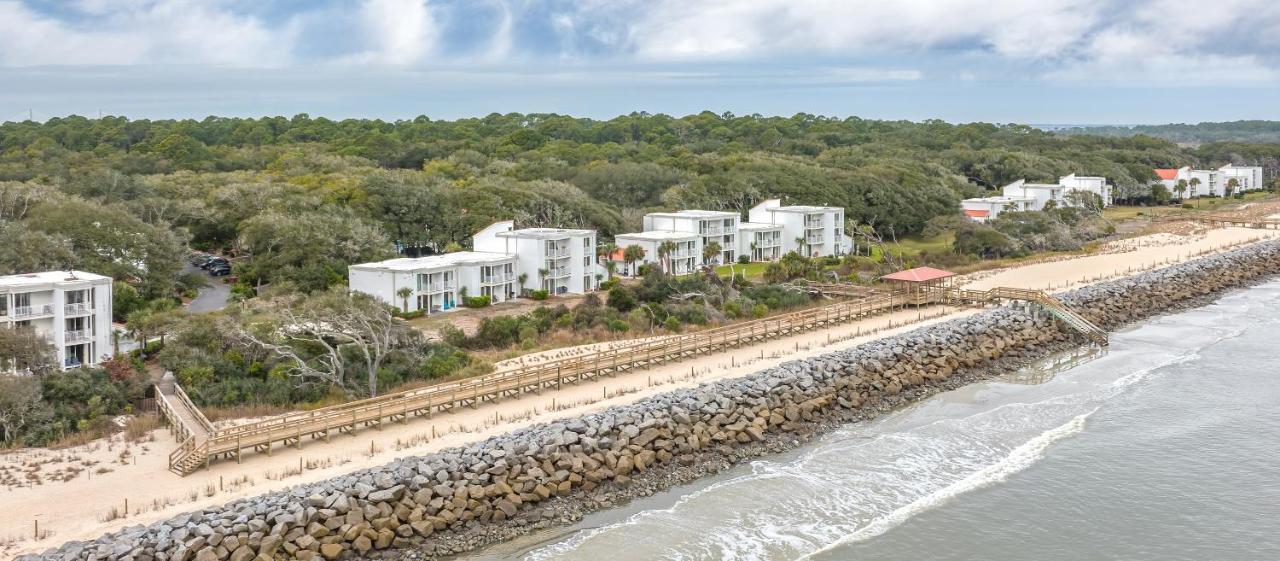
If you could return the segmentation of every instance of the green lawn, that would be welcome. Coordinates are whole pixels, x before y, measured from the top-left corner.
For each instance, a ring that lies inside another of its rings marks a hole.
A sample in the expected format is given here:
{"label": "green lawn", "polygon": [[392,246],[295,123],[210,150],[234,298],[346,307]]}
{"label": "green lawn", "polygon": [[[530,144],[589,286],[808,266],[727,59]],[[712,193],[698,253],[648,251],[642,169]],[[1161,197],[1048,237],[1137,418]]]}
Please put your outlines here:
{"label": "green lawn", "polygon": [[915,256],[925,251],[935,254],[949,252],[952,248],[955,236],[953,232],[949,232],[930,238],[919,236],[913,236],[899,239],[897,243],[898,250],[904,255],[909,256]]}
{"label": "green lawn", "polygon": [[729,277],[731,273],[735,273],[739,276],[745,276],[749,280],[754,281],[758,281],[762,279],[765,270],[769,264],[765,262],[757,262],[744,265],[740,264],[728,265],[723,265],[716,268],[716,273],[722,277]]}

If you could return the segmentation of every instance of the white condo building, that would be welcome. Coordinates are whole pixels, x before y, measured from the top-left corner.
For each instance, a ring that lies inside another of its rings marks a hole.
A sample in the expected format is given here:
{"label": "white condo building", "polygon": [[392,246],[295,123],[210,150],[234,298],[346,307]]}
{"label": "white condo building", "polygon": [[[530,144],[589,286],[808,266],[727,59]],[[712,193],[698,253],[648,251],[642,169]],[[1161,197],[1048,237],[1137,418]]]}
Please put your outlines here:
{"label": "white condo building", "polygon": [[550,294],[576,293],[580,294],[596,290],[604,270],[595,262],[596,231],[585,229],[537,228],[514,229],[513,221],[502,221],[494,224],[475,234],[473,241],[474,251],[515,255],[518,261],[517,270],[527,276],[522,288],[532,290],[545,289]]}
{"label": "white condo building", "polygon": [[[56,350],[57,364],[64,369],[97,364],[113,353],[111,337],[112,291],[112,278],[80,271],[54,271],[0,277],[0,328],[11,328],[29,326],[49,340]],[[0,363],[0,371],[15,372],[14,365]]]}
{"label": "white condo building", "polygon": [[992,196],[994,197],[972,198],[961,201],[962,210],[966,217],[976,222],[984,222],[995,219],[1003,212],[1032,210],[1035,201],[1033,197],[1013,196]]}
{"label": "white condo building", "polygon": [[[1238,166],[1229,164],[1216,170],[1199,170],[1190,167],[1155,169],[1159,182],[1164,185],[1175,199],[1190,198],[1205,196],[1225,196],[1228,183],[1235,178],[1236,185],[1233,193],[1241,193],[1265,188],[1262,168],[1255,166]],[[1179,192],[1178,188],[1181,182],[1185,182],[1185,192]]]}
{"label": "white condo building", "polygon": [[[701,246],[702,236],[696,233],[680,231],[663,231],[659,230],[615,235],[615,243],[619,248],[618,256],[628,246],[638,246],[644,250],[644,257],[639,261],[631,265],[631,269],[624,272],[628,275],[636,275],[640,265],[656,264],[669,274],[682,275],[697,272],[698,264],[702,261]],[[669,241],[674,247],[665,256],[661,255],[660,246]],[[627,266],[623,261],[623,267]]]}
{"label": "white condo building", "polygon": [[750,261],[756,262],[773,261],[781,258],[784,253],[783,248],[783,225],[751,222],[740,222],[739,227],[739,246],[738,250],[740,255],[747,255]]}
{"label": "white condo building", "polygon": [[844,234],[844,209],[836,207],[799,205],[793,206],[782,206],[780,199],[767,199],[749,210],[749,221],[754,224],[768,224],[782,227],[781,232],[782,253],[795,251],[802,255],[813,257],[839,255],[844,254],[851,243]]}
{"label": "white condo building", "polygon": [[1079,176],[1073,173],[1059,178],[1059,185],[1065,187],[1067,193],[1074,191],[1091,193],[1096,195],[1101,199],[1103,206],[1111,206],[1113,202],[1112,188],[1107,182],[1106,177],[1092,176]]}
{"label": "white condo building", "polygon": [[[695,254],[699,263],[703,263],[703,248],[714,242],[721,247],[720,255],[712,258],[708,264],[725,264],[735,260],[738,247],[737,239],[740,216],[737,212],[697,210],[683,210],[675,212],[659,212],[646,214],[643,219],[644,232],[666,231],[693,234],[698,237]],[[619,247],[626,247],[619,243]]]}
{"label": "white condo building", "polygon": [[[462,305],[462,297],[489,296],[494,304],[517,297],[517,255],[508,254],[462,251],[417,258],[401,258],[349,266],[349,288],[375,297],[405,312],[423,311],[426,315],[448,311]],[[402,297],[400,293],[405,287],[411,291],[408,297]]]}

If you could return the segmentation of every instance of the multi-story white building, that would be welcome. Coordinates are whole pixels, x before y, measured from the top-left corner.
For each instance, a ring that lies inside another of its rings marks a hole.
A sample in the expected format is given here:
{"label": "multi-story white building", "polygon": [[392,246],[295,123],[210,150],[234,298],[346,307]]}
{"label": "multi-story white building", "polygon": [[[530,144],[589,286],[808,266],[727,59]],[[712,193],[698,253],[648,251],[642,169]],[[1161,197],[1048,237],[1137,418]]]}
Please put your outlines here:
{"label": "multi-story white building", "polygon": [[783,225],[751,222],[740,222],[738,235],[739,243],[738,254],[748,256],[749,260],[754,262],[773,261],[779,259],[784,254],[783,247]]}
{"label": "multi-story white building", "polygon": [[[680,232],[695,234],[699,237],[696,251],[697,261],[709,264],[722,264],[731,262],[735,259],[738,248],[737,236],[740,217],[738,213],[723,211],[691,210],[683,210],[675,212],[661,212],[645,214],[643,224],[645,232],[659,231]],[[703,249],[713,242],[721,247],[719,254],[706,261],[703,257]]]}
{"label": "multi-story white building", "polygon": [[1036,199],[1029,196],[995,196],[991,197],[965,199],[961,201],[962,210],[966,217],[977,222],[984,222],[995,219],[1003,212],[1016,211],[1025,211],[1034,210],[1033,207],[1036,203]]}
{"label": "multi-story white building", "polygon": [[[0,277],[0,328],[30,327],[50,341],[56,350],[57,362],[64,370],[75,367],[95,365],[113,354],[111,334],[112,296],[112,278],[80,271],[54,271]],[[0,371],[16,372],[13,364],[0,364]]]}
{"label": "multi-story white building", "polygon": [[[1192,198],[1203,196],[1225,196],[1229,181],[1235,179],[1233,194],[1262,189],[1266,187],[1263,178],[1263,171],[1261,167],[1247,166],[1238,166],[1229,164],[1216,170],[1200,170],[1189,167],[1157,169],[1154,170],[1159,178],[1158,182],[1164,185],[1175,199]],[[1179,191],[1179,185],[1184,185],[1185,191]]]}
{"label": "multi-story white building", "polygon": [[549,294],[584,293],[596,290],[604,270],[595,262],[596,231],[585,229],[537,228],[514,229],[513,221],[502,221],[494,224],[475,234],[473,241],[474,251],[515,255],[518,260],[517,271],[528,276],[522,288],[531,290],[546,289]]}
{"label": "multi-story white building", "polygon": [[[620,234],[615,237],[615,244],[619,249],[619,257],[630,246],[638,246],[644,250],[644,257],[639,261],[630,265],[630,269],[624,272],[628,275],[636,275],[641,264],[656,264],[669,274],[682,275],[696,272],[702,260],[701,247],[701,236],[696,233],[680,231],[668,231],[656,230],[636,233]],[[664,256],[660,248],[668,241],[672,244],[671,251]],[[624,261],[623,266],[628,267]]]}
{"label": "multi-story white building", "polygon": [[[349,266],[349,289],[371,295],[405,312],[422,311],[428,315],[451,310],[463,304],[462,297],[489,296],[493,303],[504,302],[517,296],[517,256],[510,254],[464,251],[417,258],[401,258]],[[400,291],[406,287],[411,291],[407,297],[401,296]]]}
{"label": "multi-story white building", "polygon": [[1235,192],[1243,192],[1262,189],[1266,188],[1263,177],[1263,171],[1262,167],[1256,166],[1238,166],[1231,164],[1221,167],[1218,171],[1223,175],[1222,183],[1224,190],[1227,184],[1232,178],[1236,179],[1237,184]]}
{"label": "multi-story white building", "polygon": [[1073,173],[1059,178],[1059,184],[1066,189],[1066,193],[1077,192],[1088,192],[1096,195],[1101,199],[1103,206],[1111,206],[1113,202],[1112,190],[1105,177],[1093,176],[1079,176]]}
{"label": "multi-story white building", "polygon": [[1026,198],[1032,201],[1027,210],[1039,211],[1044,209],[1050,202],[1059,207],[1066,206],[1065,194],[1066,190],[1064,186],[1057,184],[1031,183],[1021,179],[1007,185],[1003,189],[1003,196],[1010,199],[1019,198]]}
{"label": "multi-story white building", "polygon": [[844,208],[834,207],[798,205],[794,206],[782,206],[780,199],[767,199],[749,210],[749,219],[751,223],[782,226],[782,253],[796,251],[802,255],[814,257],[845,254],[850,242],[844,232]]}

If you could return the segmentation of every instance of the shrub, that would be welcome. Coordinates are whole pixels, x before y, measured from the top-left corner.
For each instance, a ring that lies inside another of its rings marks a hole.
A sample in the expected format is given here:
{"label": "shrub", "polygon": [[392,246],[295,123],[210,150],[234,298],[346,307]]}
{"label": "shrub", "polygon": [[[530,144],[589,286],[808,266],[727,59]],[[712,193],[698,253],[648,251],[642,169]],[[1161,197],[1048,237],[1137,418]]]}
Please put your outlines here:
{"label": "shrub", "polygon": [[675,333],[680,333],[682,325],[676,317],[672,316],[668,316],[663,323],[663,327],[668,331]]}
{"label": "shrub", "polygon": [[768,314],[769,308],[766,304],[759,303],[751,307],[751,312],[753,317],[758,318],[762,318]]}
{"label": "shrub", "polygon": [[530,291],[530,298],[534,300],[541,301],[547,300],[549,296],[548,291],[544,289],[539,289]]}
{"label": "shrub", "polygon": [[607,291],[620,284],[621,279],[617,277],[613,277],[606,281],[602,282],[599,286],[600,290]]}
{"label": "shrub", "polygon": [[1195,208],[1193,204],[1189,203],[1183,203],[1180,208],[1187,209],[1191,209]]}
{"label": "shrub", "polygon": [[418,310],[407,312],[401,312],[396,310],[391,313],[397,317],[408,320],[409,319],[414,319],[422,317],[425,315],[425,310]]}
{"label": "shrub", "polygon": [[744,254],[745,255],[739,255],[736,261],[740,264],[749,264],[750,262],[750,258],[749,256]]}
{"label": "shrub", "polygon": [[489,306],[491,304],[492,300],[491,296],[485,295],[480,296],[464,298],[463,302],[465,307],[472,308],[481,308]]}
{"label": "shrub", "polygon": [[611,307],[621,312],[626,312],[636,307],[638,300],[635,291],[625,286],[620,285],[614,287],[609,291],[608,304]]}

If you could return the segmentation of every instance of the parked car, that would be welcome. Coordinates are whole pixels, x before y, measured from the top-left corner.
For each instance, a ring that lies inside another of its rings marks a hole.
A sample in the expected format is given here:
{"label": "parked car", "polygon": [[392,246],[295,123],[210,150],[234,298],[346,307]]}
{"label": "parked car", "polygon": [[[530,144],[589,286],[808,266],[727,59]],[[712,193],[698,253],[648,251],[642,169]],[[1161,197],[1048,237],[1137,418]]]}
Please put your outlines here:
{"label": "parked car", "polygon": [[232,269],[229,264],[220,264],[212,267],[209,270],[210,275],[216,277],[221,276],[225,276],[230,275]]}
{"label": "parked car", "polygon": [[216,267],[226,266],[230,267],[230,263],[227,259],[220,257],[213,257],[199,266],[206,270],[211,270]]}

